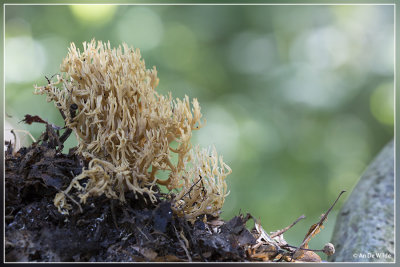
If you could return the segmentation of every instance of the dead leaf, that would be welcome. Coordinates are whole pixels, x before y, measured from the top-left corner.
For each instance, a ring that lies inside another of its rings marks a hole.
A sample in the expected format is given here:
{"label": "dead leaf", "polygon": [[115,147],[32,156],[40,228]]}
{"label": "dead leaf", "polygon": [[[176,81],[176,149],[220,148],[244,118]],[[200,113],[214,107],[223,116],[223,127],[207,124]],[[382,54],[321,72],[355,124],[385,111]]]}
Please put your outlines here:
{"label": "dead leaf", "polygon": [[293,257],[296,261],[305,262],[320,262],[322,261],[319,255],[312,251],[308,251],[300,250],[298,252],[302,251],[301,255],[296,257],[296,253]]}
{"label": "dead leaf", "polygon": [[[320,222],[321,223],[314,224],[311,226],[303,241],[303,245],[301,247],[306,249],[308,248],[308,244],[312,237],[313,237],[319,233],[324,227],[322,224],[327,221],[327,218],[325,216],[325,220]],[[324,214],[322,214],[321,217],[322,219],[324,216]]]}
{"label": "dead leaf", "polygon": [[254,253],[254,250],[248,250],[249,255],[252,259],[266,261],[270,261],[274,260],[278,253],[277,247],[275,245],[269,244],[267,245],[263,245],[259,247],[258,247],[257,251],[259,252]]}
{"label": "dead leaf", "polygon": [[34,122],[38,123],[42,123],[47,124],[47,122],[43,120],[43,119],[36,115],[32,116],[33,115],[26,114],[24,119],[22,121],[26,123],[27,124],[31,125]]}
{"label": "dead leaf", "polygon": [[142,255],[147,259],[145,260],[151,261],[155,260],[158,255],[156,252],[149,248],[134,246],[133,249],[140,253]]}
{"label": "dead leaf", "polygon": [[183,262],[186,260],[181,259],[174,255],[168,255],[164,256],[159,256],[154,259],[155,262]]}

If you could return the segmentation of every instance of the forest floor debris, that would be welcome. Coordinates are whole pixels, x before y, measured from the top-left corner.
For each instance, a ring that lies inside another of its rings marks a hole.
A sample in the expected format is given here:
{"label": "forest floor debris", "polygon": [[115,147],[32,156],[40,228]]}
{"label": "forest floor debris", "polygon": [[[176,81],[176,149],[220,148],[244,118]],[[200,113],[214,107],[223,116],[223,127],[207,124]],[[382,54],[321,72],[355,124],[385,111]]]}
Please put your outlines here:
{"label": "forest floor debris", "polygon": [[[146,196],[136,198],[133,193],[126,193],[126,204],[103,196],[88,198],[88,204],[82,205],[75,201],[73,211],[70,215],[61,215],[53,203],[54,195],[67,187],[72,179],[82,172],[82,167],[87,166],[88,162],[76,155],[72,148],[67,155],[62,153],[64,138],[59,132],[60,129],[44,121],[46,130],[39,139],[29,147],[24,147],[17,151],[13,151],[12,142],[7,142],[8,148],[5,154],[5,258],[7,262],[120,262],[167,262],[272,261],[296,262],[321,261],[320,257],[308,247],[309,240],[322,229],[322,225],[333,206],[322,216],[320,221],[312,226],[299,247],[289,245],[282,235],[305,216],[300,216],[295,222],[279,231],[268,233],[264,230],[259,221],[249,214],[245,215],[241,214],[227,221],[211,216],[201,216],[193,223],[173,213],[171,203],[163,193],[159,193],[156,204],[146,200]],[[328,243],[324,249],[314,251],[328,253],[334,253],[334,247]],[[250,220],[254,221],[254,229],[248,229],[245,224]],[[44,123],[37,117],[31,116],[26,118],[35,118],[34,122]]]}

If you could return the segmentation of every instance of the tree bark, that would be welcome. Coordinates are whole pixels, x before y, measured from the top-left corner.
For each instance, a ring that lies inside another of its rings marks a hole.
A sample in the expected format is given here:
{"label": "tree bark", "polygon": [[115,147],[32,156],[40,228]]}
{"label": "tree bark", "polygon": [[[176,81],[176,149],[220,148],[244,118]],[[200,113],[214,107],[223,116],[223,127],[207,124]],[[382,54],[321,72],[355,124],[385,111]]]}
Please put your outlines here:
{"label": "tree bark", "polygon": [[336,253],[328,258],[329,261],[338,262],[394,262],[394,154],[394,143],[392,139],[382,150],[370,165],[362,176],[348,199],[342,208],[338,216],[333,234],[332,241],[336,249]]}

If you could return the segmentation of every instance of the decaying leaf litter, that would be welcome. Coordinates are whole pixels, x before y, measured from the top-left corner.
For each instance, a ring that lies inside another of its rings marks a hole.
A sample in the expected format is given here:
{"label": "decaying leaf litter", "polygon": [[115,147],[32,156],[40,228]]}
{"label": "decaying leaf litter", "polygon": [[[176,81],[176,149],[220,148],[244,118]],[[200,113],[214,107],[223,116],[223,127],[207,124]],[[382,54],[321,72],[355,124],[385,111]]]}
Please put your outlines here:
{"label": "decaying leaf litter", "polygon": [[[82,53],[72,42],[67,56],[61,65],[61,74],[47,78],[47,85],[35,87],[35,94],[46,94],[48,102],[53,102],[63,117],[65,125],[60,127],[50,123],[36,115],[27,114],[22,121],[28,124],[41,123],[46,127],[42,136],[29,147],[17,150],[9,141],[6,156],[6,256],[9,261],[261,261],[322,261],[315,251],[334,254],[334,246],[328,243],[323,249],[313,251],[307,247],[309,240],[321,230],[332,207],[311,227],[299,248],[288,244],[282,235],[305,216],[300,217],[291,225],[281,230],[268,234],[251,214],[237,216],[226,222],[219,218],[220,210],[228,193],[225,179],[232,171],[215,148],[203,149],[191,143],[192,132],[200,129],[204,124],[197,99],[173,99],[171,93],[162,96],[155,89],[159,83],[156,68],[147,69],[138,49],[129,48],[127,44],[114,48],[107,43],[93,41],[84,44]],[[78,145],[66,154],[62,153],[64,143],[72,133],[77,137]],[[248,229],[244,226],[249,219],[254,220],[254,229]],[[159,172],[168,172],[168,179],[159,178]]]}
{"label": "decaying leaf litter", "polygon": [[[63,144],[60,140],[61,135],[57,128],[46,122],[46,129],[40,138],[29,147],[24,147],[14,152],[10,141],[5,160],[6,173],[5,182],[6,261],[99,261],[171,261],[175,262],[202,261],[281,261],[288,262],[305,261],[321,261],[320,257],[308,248],[308,241],[321,230],[333,204],[317,223],[311,226],[303,241],[298,247],[288,244],[283,237],[284,233],[306,216],[301,216],[291,225],[281,230],[269,233],[261,227],[261,222],[249,214],[236,216],[227,221],[211,216],[201,216],[192,223],[176,215],[172,211],[168,195],[161,193],[158,189],[157,202],[146,201],[146,195],[138,199],[131,193],[126,194],[127,202],[123,203],[104,197],[92,197],[87,204],[74,203],[76,208],[69,216],[60,214],[52,202],[55,194],[66,187],[72,178],[80,173],[88,162],[76,155],[73,148],[66,154],[62,153]],[[317,250],[330,255],[335,249],[328,243],[323,249]],[[245,223],[249,220],[254,220],[254,227],[248,230]]]}

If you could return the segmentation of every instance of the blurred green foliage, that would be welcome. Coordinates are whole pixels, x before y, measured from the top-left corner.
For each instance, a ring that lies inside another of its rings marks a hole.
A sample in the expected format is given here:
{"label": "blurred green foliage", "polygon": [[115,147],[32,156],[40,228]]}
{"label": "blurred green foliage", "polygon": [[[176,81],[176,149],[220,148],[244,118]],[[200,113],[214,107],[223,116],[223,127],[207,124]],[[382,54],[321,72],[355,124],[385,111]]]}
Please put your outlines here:
{"label": "blurred green foliage", "polygon": [[[293,245],[299,245],[308,229],[330,205],[341,190],[348,190],[349,194],[367,165],[385,143],[393,137],[394,97],[394,31],[393,6],[268,6],[100,6],[68,6],[5,6],[5,45],[6,113],[13,118],[7,118],[16,128],[29,130],[37,139],[43,129],[42,125],[29,126],[18,123],[25,114],[38,115],[58,125],[64,124],[53,103],[46,103],[45,97],[33,96],[33,84],[46,85],[45,75],[49,77],[59,72],[59,66],[71,41],[81,48],[81,43],[93,39],[108,41],[115,47],[124,42],[140,49],[148,67],[157,66],[160,79],[159,91],[181,98],[186,94],[198,98],[207,123],[205,127],[194,134],[194,142],[205,146],[214,145],[234,171],[228,180],[230,191],[221,216],[227,220],[240,211],[248,212],[260,219],[264,228],[273,231],[287,226],[303,213],[308,217],[285,234],[288,242]],[[312,248],[320,248],[329,240],[340,203],[326,222],[326,228],[310,244]],[[67,144],[72,147],[75,142],[71,137]]]}

